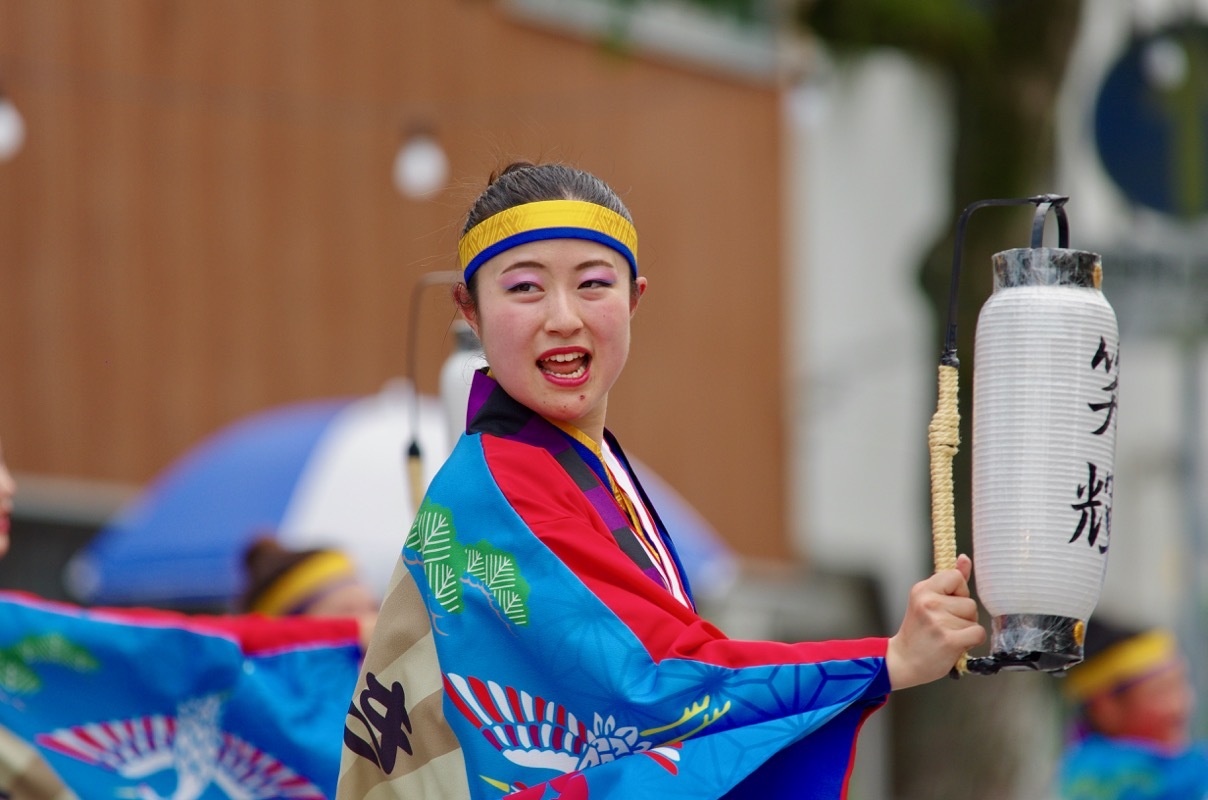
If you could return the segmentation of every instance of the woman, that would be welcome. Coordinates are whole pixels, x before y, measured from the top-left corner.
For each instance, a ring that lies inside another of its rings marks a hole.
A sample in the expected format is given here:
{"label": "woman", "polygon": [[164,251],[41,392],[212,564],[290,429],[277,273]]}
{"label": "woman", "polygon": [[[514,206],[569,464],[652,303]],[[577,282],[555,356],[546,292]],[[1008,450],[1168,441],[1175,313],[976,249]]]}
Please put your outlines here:
{"label": "woman", "polygon": [[254,540],[244,553],[246,588],[236,604],[237,613],[257,613],[274,617],[294,616],[353,617],[361,620],[367,641],[377,614],[380,603],[361,579],[352,558],[338,549],[324,548],[291,549],[281,545],[267,530],[264,535]]}
{"label": "woman", "polygon": [[[151,787],[180,786],[175,796],[325,797],[334,792],[340,745],[332,736],[376,614],[365,599],[335,609],[329,602],[309,607],[307,615],[275,618],[259,613],[200,615],[147,607],[86,608],[0,588],[0,645],[5,674],[0,679],[0,799],[73,800],[78,797],[159,797]],[[17,487],[0,452],[0,557],[8,549],[9,516]],[[325,569],[314,561],[304,579],[289,582],[295,588]],[[276,596],[290,594],[279,580]]]}
{"label": "woman", "polygon": [[469,212],[458,249],[465,280],[454,289],[456,304],[481,341],[489,368],[474,377],[466,433],[431,485],[407,538],[347,718],[339,796],[453,798],[544,797],[842,797],[857,729],[890,691],[938,678],[985,636],[968,593],[969,559],[915,586],[902,627],[893,638],[798,644],[731,640],[697,615],[674,546],[605,423],[608,395],[628,356],[631,318],[649,282],[638,274],[637,235],[628,211],[610,188],[592,175],[565,166],[516,164],[492,181]]}
{"label": "woman", "polygon": [[1058,772],[1058,796],[1064,800],[1171,800],[1208,797],[1208,744],[1193,738],[1191,729],[1196,699],[1188,663],[1173,633],[1163,628],[1136,629],[1096,617],[1087,626],[1084,661],[1070,669],[1061,688],[1073,705],[1075,730]]}

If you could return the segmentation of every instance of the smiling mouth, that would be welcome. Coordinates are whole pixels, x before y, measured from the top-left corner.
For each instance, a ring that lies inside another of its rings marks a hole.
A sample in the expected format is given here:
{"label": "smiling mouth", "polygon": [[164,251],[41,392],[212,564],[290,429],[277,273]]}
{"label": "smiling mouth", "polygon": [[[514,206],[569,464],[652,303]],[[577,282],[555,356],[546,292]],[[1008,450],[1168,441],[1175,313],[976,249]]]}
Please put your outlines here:
{"label": "smiling mouth", "polygon": [[578,378],[585,374],[590,360],[590,355],[583,352],[557,354],[538,361],[539,368],[546,374],[556,378],[571,380]]}

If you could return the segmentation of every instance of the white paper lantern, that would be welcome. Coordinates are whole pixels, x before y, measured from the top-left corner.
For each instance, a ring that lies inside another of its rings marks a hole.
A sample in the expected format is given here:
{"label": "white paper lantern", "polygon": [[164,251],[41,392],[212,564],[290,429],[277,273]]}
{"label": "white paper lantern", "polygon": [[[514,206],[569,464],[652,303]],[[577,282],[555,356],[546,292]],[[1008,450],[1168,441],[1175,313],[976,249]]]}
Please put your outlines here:
{"label": "white paper lantern", "polygon": [[1058,669],[1081,660],[1084,627],[1098,600],[1106,568],[1110,539],[1118,385],[1118,329],[1114,312],[1100,290],[1101,261],[1095,253],[1059,248],[1030,248],[1005,251],[994,256],[994,292],[981,311],[975,337],[972,464],[973,547],[979,599],[992,617],[991,652],[1004,667]]}

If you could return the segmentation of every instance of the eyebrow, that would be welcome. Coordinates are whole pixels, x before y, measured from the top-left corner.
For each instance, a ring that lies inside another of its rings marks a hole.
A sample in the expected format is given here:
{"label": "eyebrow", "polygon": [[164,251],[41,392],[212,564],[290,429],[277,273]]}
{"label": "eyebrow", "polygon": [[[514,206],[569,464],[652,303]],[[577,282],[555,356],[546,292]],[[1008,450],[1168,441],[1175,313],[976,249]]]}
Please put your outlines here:
{"label": "eyebrow", "polygon": [[[549,268],[544,262],[533,260],[523,260],[508,265],[502,270],[501,274],[506,274],[514,270],[526,268],[534,268],[544,270]],[[590,260],[577,264],[572,268],[576,271],[582,271],[594,267],[607,267],[619,271],[617,265],[606,259],[590,259]]]}

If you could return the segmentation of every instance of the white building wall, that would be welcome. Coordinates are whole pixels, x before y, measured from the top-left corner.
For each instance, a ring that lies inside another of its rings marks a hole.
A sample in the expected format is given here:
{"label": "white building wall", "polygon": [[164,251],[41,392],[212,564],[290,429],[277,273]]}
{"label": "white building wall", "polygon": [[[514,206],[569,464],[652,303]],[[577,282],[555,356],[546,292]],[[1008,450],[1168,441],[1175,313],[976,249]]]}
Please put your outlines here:
{"label": "white building wall", "polygon": [[786,95],[790,277],[789,302],[793,474],[792,480],[794,540],[814,565],[875,575],[883,583],[887,618],[896,623],[904,610],[909,587],[931,570],[926,437],[933,406],[940,341],[930,341],[932,328],[925,299],[917,282],[918,264],[947,221],[951,134],[951,103],[937,78],[899,54],[887,50],[844,67],[829,65]]}

